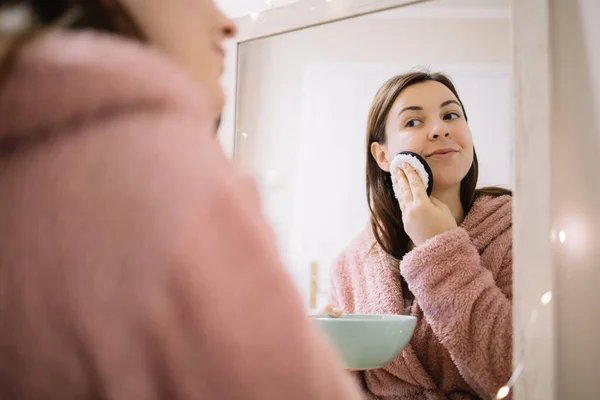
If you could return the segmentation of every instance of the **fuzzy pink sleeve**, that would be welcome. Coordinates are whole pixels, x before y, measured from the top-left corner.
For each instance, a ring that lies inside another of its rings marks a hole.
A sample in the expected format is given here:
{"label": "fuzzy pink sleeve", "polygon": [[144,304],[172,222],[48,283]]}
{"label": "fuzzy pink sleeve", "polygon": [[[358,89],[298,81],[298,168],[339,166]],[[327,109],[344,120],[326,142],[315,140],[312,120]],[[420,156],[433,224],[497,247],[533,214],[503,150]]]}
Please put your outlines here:
{"label": "fuzzy pink sleeve", "polygon": [[[435,237],[408,253],[400,264],[401,272],[422,308],[426,319],[441,342],[449,352],[464,379],[484,398],[493,397],[499,388],[507,382],[510,376],[512,360],[512,312],[511,307],[512,245],[501,260],[502,265],[496,283],[490,270],[481,266],[479,253],[470,240],[468,233],[463,228],[456,228]],[[510,229],[501,235],[501,240],[510,241]]]}

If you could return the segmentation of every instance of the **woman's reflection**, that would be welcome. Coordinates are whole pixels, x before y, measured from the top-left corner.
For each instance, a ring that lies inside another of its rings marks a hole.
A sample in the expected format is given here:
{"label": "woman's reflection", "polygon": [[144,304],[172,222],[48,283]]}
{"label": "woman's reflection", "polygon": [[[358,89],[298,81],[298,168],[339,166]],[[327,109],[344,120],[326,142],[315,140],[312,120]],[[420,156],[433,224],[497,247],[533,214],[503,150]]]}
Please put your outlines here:
{"label": "woman's reflection", "polygon": [[[369,394],[379,399],[440,399],[444,398],[461,399],[490,398],[510,378],[512,353],[512,247],[511,192],[500,188],[476,189],[478,164],[464,107],[450,78],[438,73],[414,72],[389,79],[376,94],[368,115],[366,181],[371,223],[340,255],[332,271],[332,294],[330,309],[334,306],[346,313],[389,314],[410,314],[418,318],[417,327],[410,344],[397,359],[383,369],[359,372],[360,376]],[[400,151],[410,151],[421,155],[432,168],[434,184],[432,194],[429,198],[415,170],[408,163],[390,174],[389,164]],[[392,182],[397,185],[398,199],[393,195]]]}

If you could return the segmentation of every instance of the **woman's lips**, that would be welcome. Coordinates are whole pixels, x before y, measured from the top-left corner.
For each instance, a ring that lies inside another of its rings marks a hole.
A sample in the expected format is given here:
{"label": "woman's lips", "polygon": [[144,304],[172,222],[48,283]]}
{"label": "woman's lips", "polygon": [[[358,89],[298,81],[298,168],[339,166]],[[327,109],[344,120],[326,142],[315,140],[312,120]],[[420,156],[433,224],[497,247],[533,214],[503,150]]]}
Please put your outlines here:
{"label": "woman's lips", "polygon": [[453,157],[457,154],[458,154],[458,151],[453,149],[442,149],[434,152],[427,156],[426,158],[433,159],[441,159],[441,160],[445,159],[449,159]]}

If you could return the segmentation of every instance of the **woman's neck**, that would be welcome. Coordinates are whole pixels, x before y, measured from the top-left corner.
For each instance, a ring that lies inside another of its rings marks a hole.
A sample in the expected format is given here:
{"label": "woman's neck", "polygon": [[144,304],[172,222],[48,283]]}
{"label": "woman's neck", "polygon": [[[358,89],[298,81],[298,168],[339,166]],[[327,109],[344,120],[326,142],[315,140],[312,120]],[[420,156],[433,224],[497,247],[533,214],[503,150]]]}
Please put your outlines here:
{"label": "woman's neck", "polygon": [[465,217],[465,213],[461,202],[460,195],[460,184],[447,188],[439,189],[433,188],[432,196],[439,200],[447,205],[459,226],[462,223]]}

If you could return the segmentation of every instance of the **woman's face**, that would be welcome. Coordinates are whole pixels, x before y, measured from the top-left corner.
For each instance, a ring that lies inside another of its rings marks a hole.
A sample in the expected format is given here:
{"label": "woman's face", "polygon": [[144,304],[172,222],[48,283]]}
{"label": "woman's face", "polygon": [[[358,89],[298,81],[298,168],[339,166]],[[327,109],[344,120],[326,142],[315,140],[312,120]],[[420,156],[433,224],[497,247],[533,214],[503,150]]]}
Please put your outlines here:
{"label": "woman's face", "polygon": [[[221,112],[224,104],[224,95],[220,82],[224,64],[224,51],[223,44],[224,40],[234,37],[236,33],[236,28],[233,22],[223,15],[211,0],[121,0],[139,26],[146,35],[150,42],[167,53],[195,79],[206,90],[212,105],[215,119]],[[108,3],[112,0],[102,0]]]}
{"label": "woman's face", "polygon": [[445,85],[435,81],[428,81],[405,88],[395,101],[387,117],[385,130],[387,139],[385,144],[372,143],[371,152],[380,167],[389,172],[389,165],[395,155],[403,151],[410,151],[421,155],[431,167],[434,177],[434,189],[444,189],[459,184],[469,171],[473,161],[473,145],[471,133],[458,99]]}

